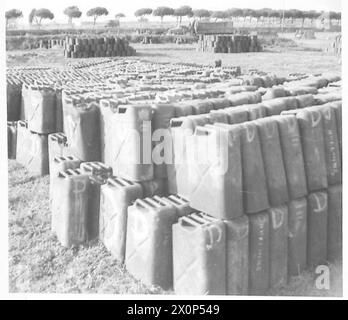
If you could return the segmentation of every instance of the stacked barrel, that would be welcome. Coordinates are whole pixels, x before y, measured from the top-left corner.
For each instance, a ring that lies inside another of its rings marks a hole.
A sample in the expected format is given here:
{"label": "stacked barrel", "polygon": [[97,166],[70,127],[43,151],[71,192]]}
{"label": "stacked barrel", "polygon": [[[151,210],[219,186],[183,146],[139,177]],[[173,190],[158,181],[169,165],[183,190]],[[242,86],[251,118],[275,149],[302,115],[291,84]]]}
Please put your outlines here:
{"label": "stacked barrel", "polygon": [[289,276],[297,275],[307,268],[341,258],[341,106],[340,77],[328,76],[282,78],[256,72],[236,78],[233,70],[212,70],[208,68],[148,65],[135,62],[115,62],[107,59],[100,63],[79,64],[68,70],[12,70],[7,83],[9,158],[15,158],[33,173],[50,174],[50,205],[52,216],[52,230],[62,245],[69,247],[101,241],[111,253],[133,276],[146,284],[174,290],[178,294],[265,294],[268,289],[285,285]]}
{"label": "stacked barrel", "polygon": [[116,37],[108,37],[88,38],[70,37],[71,36],[65,38],[64,53],[65,58],[79,58],[102,57],[127,56],[135,55],[135,49],[129,45],[128,41],[122,38]]}
{"label": "stacked barrel", "polygon": [[199,35],[199,38],[197,47],[197,51],[205,52],[220,53],[230,53],[253,52],[258,52],[262,50],[261,46],[258,40],[257,35],[245,35],[239,34],[229,35],[231,34],[225,35],[221,34],[213,35],[208,34],[206,35]]}

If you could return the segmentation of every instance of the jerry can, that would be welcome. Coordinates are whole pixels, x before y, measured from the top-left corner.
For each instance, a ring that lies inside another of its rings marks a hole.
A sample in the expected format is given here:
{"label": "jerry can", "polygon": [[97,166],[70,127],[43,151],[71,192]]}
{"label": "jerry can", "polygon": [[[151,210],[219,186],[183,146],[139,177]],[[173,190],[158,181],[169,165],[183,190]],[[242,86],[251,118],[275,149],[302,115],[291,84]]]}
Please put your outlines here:
{"label": "jerry can", "polygon": [[328,261],[333,262],[342,259],[342,184],[337,184],[339,185],[329,186],[328,191]]}
{"label": "jerry can", "polygon": [[57,132],[56,125],[56,99],[55,92],[52,88],[48,87],[38,86],[31,86],[31,91],[30,104],[25,105],[26,110],[25,111],[28,121],[28,127],[31,131],[42,134],[47,134]]}
{"label": "jerry can", "polygon": [[314,106],[315,104],[314,96],[311,94],[306,94],[304,95],[298,95],[297,94],[296,99],[298,103],[298,108],[304,108]]}
{"label": "jerry can", "polygon": [[264,295],[269,288],[270,282],[270,221],[268,211],[247,216],[249,217],[249,294],[254,295]]}
{"label": "jerry can", "polygon": [[273,118],[277,121],[278,126],[283,156],[283,160],[286,174],[289,198],[293,200],[303,197],[307,195],[307,185],[305,169],[302,148],[301,139],[298,122],[296,116],[292,115],[282,115]]}
{"label": "jerry can", "polygon": [[173,272],[174,290],[176,294],[183,295],[222,295],[226,294],[226,236],[225,225],[223,221],[216,219],[210,220],[205,214],[194,213],[188,216],[181,217],[177,223],[173,225]]}
{"label": "jerry can", "polygon": [[224,98],[212,98],[214,99],[210,99],[211,104],[212,103],[214,110],[217,110],[227,108],[231,106],[230,101],[228,99]]}
{"label": "jerry can", "polygon": [[170,141],[171,137],[169,129],[171,119],[174,118],[175,114],[174,106],[170,104],[156,104],[152,105],[153,112],[152,127],[153,133],[152,137],[153,141],[152,150],[152,158],[154,165],[154,178],[166,178],[167,174],[166,163],[172,163],[171,150],[171,145]]}
{"label": "jerry can", "polygon": [[183,102],[180,102],[173,104],[174,108],[174,110],[175,117],[182,117],[190,115],[194,114],[193,113],[193,107],[189,103]]}
{"label": "jerry can", "polygon": [[226,281],[227,279],[226,288],[226,293],[229,295],[248,295],[249,266],[249,221],[247,215],[242,216],[231,220],[226,220],[224,221],[226,228]]}
{"label": "jerry can", "polygon": [[274,208],[271,208],[268,210],[270,219],[270,288],[278,288],[287,284],[288,269],[288,207],[285,205]]}
{"label": "jerry can", "polygon": [[322,114],[313,108],[307,108],[302,110],[296,114],[300,128],[303,151],[307,181],[307,187],[309,192],[315,191],[327,188],[327,174],[326,163],[325,148],[323,128],[323,119]]}
{"label": "jerry can", "polygon": [[113,141],[113,128],[115,124],[116,118],[117,113],[116,113],[118,102],[116,99],[101,99],[100,102],[100,125],[101,147],[101,161],[108,165],[112,165],[113,145],[112,139]]}
{"label": "jerry can", "polygon": [[210,111],[214,109],[213,105],[208,99],[204,99],[200,100],[199,99],[195,100],[189,101],[192,106],[193,114],[195,115],[206,114],[210,112]]}
{"label": "jerry can", "polygon": [[280,115],[281,113],[282,112],[287,110],[287,106],[283,100],[281,99],[273,99],[271,100],[263,101],[262,103],[265,107],[266,108],[267,116]]}
{"label": "jerry can", "polygon": [[272,117],[255,120],[256,127],[257,126],[261,144],[261,148],[263,159],[267,182],[269,203],[271,207],[276,207],[288,202],[288,191],[282,151],[280,143],[278,128],[276,120]]}
{"label": "jerry can", "polygon": [[185,117],[172,119],[170,123],[170,130],[172,138],[172,151],[173,163],[167,165],[168,185],[168,192],[172,194],[177,194],[186,198],[189,194],[189,187],[187,181],[187,159],[186,142],[189,137],[192,136],[195,130],[196,126],[201,126],[210,122],[210,119],[205,115],[194,115]]}
{"label": "jerry can", "polygon": [[65,247],[77,246],[86,242],[87,238],[87,226],[88,204],[89,175],[81,173],[81,169],[70,169],[64,172],[60,172],[55,183],[56,189],[53,193],[52,210],[52,221],[54,221],[56,235],[60,243]]}
{"label": "jerry can", "polygon": [[[50,183],[49,188],[50,208],[52,213],[53,211],[53,200],[55,196],[54,193],[57,190],[57,186],[55,185],[58,175],[59,177],[59,172],[63,172],[68,170],[71,169],[78,169],[80,165],[81,161],[75,157],[73,156],[56,156],[50,164]],[[51,227],[52,232],[55,232],[55,221],[53,220],[53,216],[52,214]]]}
{"label": "jerry can", "polygon": [[16,121],[20,120],[21,98],[21,87],[20,83],[14,80],[7,79],[6,85],[7,101],[7,120],[10,121]]}
{"label": "jerry can", "polygon": [[27,122],[21,120],[17,122],[17,139],[16,154],[16,158],[17,162],[24,166],[26,166],[28,162],[30,154],[31,146],[31,134],[27,126]]}
{"label": "jerry can", "polygon": [[280,86],[279,87],[275,86],[266,91],[266,92],[262,97],[262,101],[274,99],[282,97],[285,97],[286,93],[284,88]]}
{"label": "jerry can", "polygon": [[342,182],[342,176],[341,157],[336,124],[337,123],[334,109],[328,105],[324,106],[316,107],[317,111],[321,113],[323,120],[323,126],[325,149],[326,162],[327,176],[327,180],[329,185],[333,185],[338,184]]}
{"label": "jerry can", "polygon": [[63,119],[63,115],[62,96],[62,90],[57,88],[55,90],[55,98],[56,112],[55,116],[56,120],[56,132],[63,132],[64,128]]}
{"label": "jerry can", "polygon": [[243,215],[242,169],[240,147],[240,126],[224,125],[222,124],[218,126],[213,125],[197,126],[194,134],[188,141],[187,145],[188,149],[188,173],[186,180],[190,186],[188,199],[191,206],[195,209],[206,213],[216,218],[230,220]]}
{"label": "jerry can", "polygon": [[17,144],[16,157],[17,161],[25,167],[31,173],[43,176],[49,173],[48,145],[47,135],[43,135],[29,131],[26,121],[18,121],[17,134]]}
{"label": "jerry can", "polygon": [[153,165],[151,157],[152,152],[151,129],[151,123],[153,112],[150,105],[120,105],[117,110],[116,122],[113,128],[113,133],[114,153],[112,157],[112,167],[115,175],[132,181],[144,181],[153,179]]}
{"label": "jerry can", "polygon": [[289,97],[284,97],[280,99],[285,103],[287,110],[291,110],[299,108],[299,104],[297,99],[295,98],[297,97],[287,96]]}
{"label": "jerry can", "polygon": [[66,128],[66,135],[69,142],[69,154],[74,155],[83,161],[100,161],[100,134],[99,111],[98,105],[94,102],[89,104],[79,104],[81,105],[67,107],[64,111],[64,124]]}
{"label": "jerry can", "polygon": [[288,276],[298,276],[306,269],[307,265],[307,199],[304,197],[299,199],[290,201],[288,204]]}
{"label": "jerry can", "polygon": [[251,104],[260,103],[262,99],[261,96],[262,95],[258,92],[240,92],[242,93],[237,93],[235,94],[226,96],[226,97],[230,102],[231,106],[239,106],[247,104]]}
{"label": "jerry can", "polygon": [[153,180],[143,181],[138,183],[142,186],[143,192],[143,196],[146,197],[152,197],[155,195],[162,196],[166,196],[168,192],[167,191],[167,186],[168,182],[167,179],[151,179]]}
{"label": "jerry can", "polygon": [[336,125],[338,137],[339,144],[341,157],[342,157],[342,101],[337,101],[330,104],[334,110],[335,111],[336,121]]}
{"label": "jerry can", "polygon": [[65,156],[67,153],[68,144],[67,142],[67,138],[64,133],[56,132],[58,133],[53,133],[48,135],[48,143],[49,163],[49,167],[51,167],[55,157]]}
{"label": "jerry can", "polygon": [[327,261],[328,217],[328,199],[326,190],[309,194],[307,199],[308,201],[307,236],[307,258],[308,266],[312,268],[322,264],[325,264]]}
{"label": "jerry can", "polygon": [[185,216],[190,214],[194,212],[194,209],[191,208],[188,200],[184,198],[177,195],[171,195],[167,197],[161,197],[156,195],[153,197],[156,201],[160,199],[167,204],[174,207],[176,211],[178,217]]}
{"label": "jerry can", "polygon": [[244,212],[248,214],[256,213],[269,208],[266,178],[265,170],[262,155],[261,147],[257,128],[255,122],[247,122],[241,125],[241,147],[242,161],[243,201]]}
{"label": "jerry can", "polygon": [[[100,198],[101,186],[105,184],[107,180],[107,176],[91,174],[89,177],[90,181],[89,180],[88,197],[88,208],[87,219],[86,223],[87,233],[87,241],[93,241],[99,237],[99,227],[100,205]],[[89,174],[85,171],[84,172],[85,174]]]}
{"label": "jerry can", "polygon": [[208,116],[212,120],[209,122],[214,123],[224,123],[228,124],[229,123],[229,119],[227,114],[220,110],[211,110]]}
{"label": "jerry can", "polygon": [[244,107],[232,107],[224,109],[223,108],[223,112],[224,112],[227,114],[228,118],[228,123],[231,124],[237,124],[242,123],[248,121],[248,112],[246,108]]}
{"label": "jerry can", "polygon": [[26,112],[27,109],[30,108],[30,104],[31,104],[30,100],[31,96],[31,87],[29,84],[25,83],[23,83],[22,86],[21,103],[20,116],[20,120],[25,121],[28,119],[28,116]]}
{"label": "jerry can", "polygon": [[253,104],[242,106],[247,108],[248,116],[248,121],[257,120],[255,119],[263,118],[267,116],[267,110],[265,106],[261,103],[257,103],[259,104]]}
{"label": "jerry can", "polygon": [[107,179],[112,176],[113,172],[112,168],[109,166],[101,162],[95,161],[93,162],[82,162],[80,166],[81,171],[86,174],[92,175],[99,176],[102,178]]}
{"label": "jerry can", "polygon": [[150,198],[136,200],[133,205],[128,208],[126,251],[125,265],[127,270],[135,277],[147,285],[157,285],[164,289],[168,289],[172,287],[173,281],[173,262],[172,239],[172,226],[177,220],[177,216],[174,207],[167,205],[161,201],[156,201]]}
{"label": "jerry can", "polygon": [[140,184],[128,181],[124,179],[111,176],[113,177],[108,178],[107,183],[101,186],[100,195],[100,205],[99,228],[99,237],[105,246],[120,263],[123,263],[125,258],[127,222],[127,209],[135,200],[143,197],[143,192]]}
{"label": "jerry can", "polygon": [[8,159],[16,159],[17,139],[17,121],[7,121],[7,125],[8,145]]}

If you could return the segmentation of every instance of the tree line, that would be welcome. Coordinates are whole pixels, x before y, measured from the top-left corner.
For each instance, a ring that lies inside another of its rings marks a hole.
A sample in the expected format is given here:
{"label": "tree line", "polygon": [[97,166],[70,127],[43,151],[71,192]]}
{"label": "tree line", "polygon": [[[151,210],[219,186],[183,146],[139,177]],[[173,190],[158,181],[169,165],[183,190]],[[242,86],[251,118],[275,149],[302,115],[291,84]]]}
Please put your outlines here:
{"label": "tree line", "polygon": [[[312,10],[306,11],[295,9],[283,10],[279,10],[267,8],[259,9],[247,9],[234,8],[221,11],[211,11],[204,9],[197,9],[193,10],[190,6],[182,6],[175,9],[170,7],[162,6],[155,9],[149,8],[140,8],[134,12],[135,17],[143,20],[147,16],[152,15],[160,18],[162,23],[165,16],[169,16],[176,17],[179,24],[184,17],[193,17],[198,19],[207,18],[216,19],[214,21],[232,19],[230,20],[244,18],[244,21],[255,18],[257,22],[274,21],[277,19],[290,19],[292,22],[296,19],[302,19],[302,27],[306,18],[313,21],[321,16],[323,12]],[[53,20],[55,15],[48,9],[42,8],[40,9],[32,9],[29,15],[29,23],[33,24],[41,25],[43,19]],[[87,11],[86,15],[93,18],[93,25],[95,25],[97,18],[101,16],[109,16],[109,11],[103,7],[94,7]],[[68,6],[63,12],[68,18],[68,23],[71,24],[73,19],[82,17],[82,11],[76,6]],[[15,9],[11,9],[5,13],[7,26],[10,20],[14,20],[23,17],[22,11]],[[336,12],[330,11],[328,14],[329,19],[337,20],[341,20],[341,12]],[[122,12],[115,15],[116,21],[126,16]]]}

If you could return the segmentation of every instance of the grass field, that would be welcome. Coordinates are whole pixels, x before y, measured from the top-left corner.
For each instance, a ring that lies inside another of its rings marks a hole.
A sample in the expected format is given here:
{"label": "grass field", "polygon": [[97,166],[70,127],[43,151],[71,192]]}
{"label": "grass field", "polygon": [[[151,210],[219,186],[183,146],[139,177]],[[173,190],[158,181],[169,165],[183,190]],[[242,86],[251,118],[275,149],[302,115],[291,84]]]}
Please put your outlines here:
{"label": "grass field", "polygon": [[[9,180],[9,292],[62,293],[104,293],[127,294],[169,294],[173,292],[164,292],[158,288],[149,288],[134,279],[122,266],[117,263],[100,243],[93,243],[79,248],[67,249],[60,246],[56,238],[50,233],[50,215],[48,194],[49,186],[49,177],[36,177],[30,174],[21,166],[11,159],[8,164]],[[217,59],[222,58],[224,65],[242,66],[242,71],[254,68],[283,75],[293,72],[305,72],[314,73],[332,71],[340,71],[340,67],[335,57],[324,52],[303,50],[285,50],[285,48],[268,52],[240,54],[208,54],[196,52],[192,45],[179,46],[175,45],[135,45],[140,59],[159,62],[187,62],[207,64],[211,64]],[[315,286],[315,280],[316,276],[314,272],[307,272],[290,280],[287,286],[268,292],[272,295],[295,296],[342,296],[342,269],[339,262],[330,266],[331,281],[329,290],[318,290]],[[7,53],[7,65],[20,65],[42,64],[56,66],[63,66],[67,62],[63,57],[62,50],[54,49],[50,50],[12,51]]]}

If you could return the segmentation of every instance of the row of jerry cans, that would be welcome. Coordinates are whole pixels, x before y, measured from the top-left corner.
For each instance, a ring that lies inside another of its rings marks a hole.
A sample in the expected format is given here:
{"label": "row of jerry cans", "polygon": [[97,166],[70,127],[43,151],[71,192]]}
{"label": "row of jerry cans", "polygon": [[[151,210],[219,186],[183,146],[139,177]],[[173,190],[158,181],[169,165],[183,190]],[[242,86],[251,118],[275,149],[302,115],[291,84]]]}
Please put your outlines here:
{"label": "row of jerry cans", "polygon": [[287,284],[289,276],[297,276],[306,269],[338,260],[342,258],[342,185],[331,186],[325,191],[321,191],[310,194],[306,197],[291,201],[286,205],[268,209],[253,215],[244,216],[231,220],[220,220],[201,213],[195,213],[179,219],[178,223],[173,225],[173,284],[175,293],[201,295],[208,294],[221,295],[225,294],[244,295],[260,295],[267,294],[268,289],[279,288]]}
{"label": "row of jerry cans", "polygon": [[[98,238],[105,239],[106,246],[120,261],[124,261],[124,250],[125,244],[120,242],[122,232],[125,236],[124,225],[118,223],[124,215],[123,207],[129,205],[134,197],[161,195],[165,194],[166,182],[162,179],[147,181],[140,184],[112,176],[112,168],[100,162],[82,162],[76,156],[55,156],[51,165],[50,190],[50,201],[52,216],[52,231],[55,232],[61,244],[68,247],[86,243]],[[117,219],[107,210],[111,208],[118,213]],[[119,224],[114,229],[114,223]],[[112,235],[116,229],[116,236]]]}
{"label": "row of jerry cans", "polygon": [[[289,199],[293,200],[305,196],[309,192],[325,189],[329,185],[341,183],[341,147],[340,143],[341,109],[340,103],[332,103],[325,105],[303,109],[297,112],[298,116],[288,114],[260,119],[235,125],[219,123],[208,125],[206,120],[201,122],[185,119],[177,130],[173,121],[175,165],[168,166],[169,192],[175,191],[188,199],[194,208],[220,218],[229,219],[237,217],[244,213],[254,213],[286,203]],[[285,113],[292,113],[297,111],[289,111]]]}
{"label": "row of jerry cans", "polygon": [[[112,166],[117,175],[129,180],[140,181],[154,178],[162,178],[167,176],[166,163],[170,162],[170,144],[167,140],[172,138],[168,129],[171,118],[190,115],[201,115],[206,114],[211,118],[211,122],[221,121],[231,123],[236,123],[246,121],[251,118],[257,118],[273,114],[268,111],[268,104],[257,104],[261,95],[251,92],[245,92],[231,96],[234,100],[221,98],[217,99],[196,100],[173,104],[133,105],[119,105],[117,100],[111,99],[102,99],[100,103],[101,159],[107,164]],[[285,98],[277,103],[282,106],[275,113],[280,114],[281,111],[290,109],[298,106],[297,101],[307,100],[306,106],[312,103],[311,95],[297,98]],[[157,129],[163,129],[162,136],[153,136],[154,143],[150,143],[150,134],[155,133]],[[249,105],[238,107],[229,107],[242,103],[252,103]],[[92,136],[96,138],[99,134],[95,132]],[[73,140],[79,141],[82,139],[71,137]],[[76,123],[75,119],[67,122]],[[67,128],[67,132],[73,131]]]}

